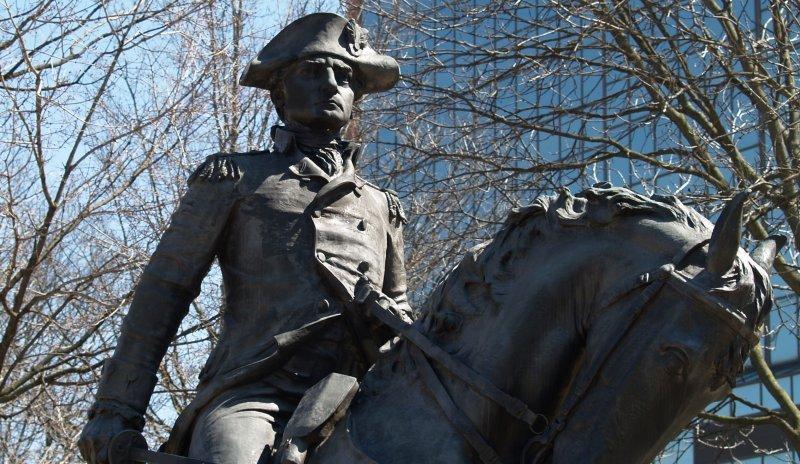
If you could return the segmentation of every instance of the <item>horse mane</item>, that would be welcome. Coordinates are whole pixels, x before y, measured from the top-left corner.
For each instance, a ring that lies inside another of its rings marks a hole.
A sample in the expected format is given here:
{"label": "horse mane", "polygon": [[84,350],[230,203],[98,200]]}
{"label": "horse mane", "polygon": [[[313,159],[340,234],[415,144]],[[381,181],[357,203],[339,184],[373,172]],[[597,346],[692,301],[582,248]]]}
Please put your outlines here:
{"label": "horse mane", "polygon": [[692,209],[682,204],[676,197],[656,195],[648,197],[620,187],[614,187],[602,182],[573,196],[567,188],[562,188],[553,196],[541,196],[536,198],[531,205],[514,209],[509,213],[503,225],[493,238],[472,248],[460,262],[445,272],[424,304],[423,313],[451,312],[465,315],[482,312],[486,306],[496,306],[497,289],[487,293],[489,287],[509,280],[513,273],[513,262],[519,259],[531,245],[531,241],[546,233],[558,233],[566,229],[607,225],[624,217],[645,216],[671,221],[678,221],[687,227],[710,235],[713,227],[707,220]]}
{"label": "horse mane", "polygon": [[[515,263],[521,261],[536,240],[547,234],[556,234],[578,227],[601,227],[632,217],[646,217],[667,222],[677,222],[697,235],[710,237],[714,224],[673,196],[659,195],[645,196],[622,187],[613,187],[607,183],[599,183],[573,196],[567,188],[562,188],[553,196],[542,196],[535,199],[531,205],[511,210],[501,228],[493,238],[472,248],[461,261],[444,273],[422,307],[420,322],[422,330],[443,333],[457,329],[465,318],[475,316],[487,311],[499,310],[503,298],[516,273]],[[755,318],[749,322],[756,328],[769,310],[771,295],[768,275],[748,269],[738,277],[752,276],[756,289]]]}
{"label": "horse mane", "polygon": [[646,196],[621,187],[613,187],[606,183],[600,183],[573,196],[567,188],[563,188],[553,197],[537,197],[532,205],[512,210],[504,225],[503,230],[511,231],[522,222],[536,216],[547,215],[554,225],[565,227],[607,225],[624,217],[635,216],[648,216],[670,221],[678,221],[688,228],[710,233],[713,227],[703,216],[685,205],[673,195],[658,195]]}

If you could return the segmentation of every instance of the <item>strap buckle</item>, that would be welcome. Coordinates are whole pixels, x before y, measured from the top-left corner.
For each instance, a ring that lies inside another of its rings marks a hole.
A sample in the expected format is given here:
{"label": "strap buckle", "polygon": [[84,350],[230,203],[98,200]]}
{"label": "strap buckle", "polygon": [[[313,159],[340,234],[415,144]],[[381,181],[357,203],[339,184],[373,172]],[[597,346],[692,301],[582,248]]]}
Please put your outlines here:
{"label": "strap buckle", "polygon": [[551,424],[547,417],[543,414],[535,413],[535,420],[528,424],[529,431],[535,436],[540,436],[546,434],[550,428]]}

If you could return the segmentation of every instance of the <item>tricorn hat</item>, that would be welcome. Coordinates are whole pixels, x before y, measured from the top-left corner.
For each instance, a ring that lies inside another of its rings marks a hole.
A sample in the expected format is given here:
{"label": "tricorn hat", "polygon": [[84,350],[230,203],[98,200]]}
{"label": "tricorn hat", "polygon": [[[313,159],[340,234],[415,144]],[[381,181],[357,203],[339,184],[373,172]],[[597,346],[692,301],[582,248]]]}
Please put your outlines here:
{"label": "tricorn hat", "polygon": [[240,79],[240,85],[260,88],[270,90],[274,84],[279,70],[300,58],[322,55],[329,55],[342,59],[353,67],[354,72],[362,85],[360,89],[364,94],[387,90],[393,87],[399,79],[399,66],[393,58],[376,52],[367,42],[367,31],[359,26],[356,22],[331,13],[314,13],[296,20],[279,32],[259,53],[246,69]]}

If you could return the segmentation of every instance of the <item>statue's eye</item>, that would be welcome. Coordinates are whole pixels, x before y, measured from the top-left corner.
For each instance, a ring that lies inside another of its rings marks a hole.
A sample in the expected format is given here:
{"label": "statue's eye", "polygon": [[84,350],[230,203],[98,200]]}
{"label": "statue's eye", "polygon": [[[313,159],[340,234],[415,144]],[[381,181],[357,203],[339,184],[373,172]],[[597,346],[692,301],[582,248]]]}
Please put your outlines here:
{"label": "statue's eye", "polygon": [[299,74],[302,76],[309,77],[315,76],[319,71],[319,66],[314,65],[310,64],[306,64],[306,65],[301,66],[299,70]]}
{"label": "statue's eye", "polygon": [[352,73],[350,70],[344,69],[337,69],[336,71],[336,75],[338,82],[344,84],[344,83],[348,83],[351,81],[352,77]]}
{"label": "statue's eye", "polygon": [[661,347],[661,354],[665,369],[671,376],[684,378],[688,369],[689,357],[683,348],[673,345],[666,345]]}

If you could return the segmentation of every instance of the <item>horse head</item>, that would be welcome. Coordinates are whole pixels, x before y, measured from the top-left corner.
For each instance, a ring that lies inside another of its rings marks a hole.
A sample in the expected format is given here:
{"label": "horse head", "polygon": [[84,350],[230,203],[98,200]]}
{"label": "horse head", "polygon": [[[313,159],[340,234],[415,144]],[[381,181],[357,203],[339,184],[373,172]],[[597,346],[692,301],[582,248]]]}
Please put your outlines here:
{"label": "horse head", "polygon": [[[658,267],[649,271],[634,269],[630,280],[596,308],[587,327],[585,356],[569,391],[561,403],[550,438],[551,449],[542,452],[545,462],[640,463],[650,462],[678,432],[711,402],[721,400],[728,394],[741,370],[748,351],[758,340],[755,333],[771,306],[771,288],[768,273],[777,252],[785,241],[784,237],[772,237],[762,242],[751,257],[739,247],[742,234],[742,209],[747,195],[743,192],[730,200],[720,215],[710,235],[687,233],[684,240],[675,240],[673,260],[647,262]],[[698,220],[690,214],[685,216],[690,225]],[[668,241],[654,233],[652,240]],[[648,249],[659,249],[659,244],[652,244]]]}

